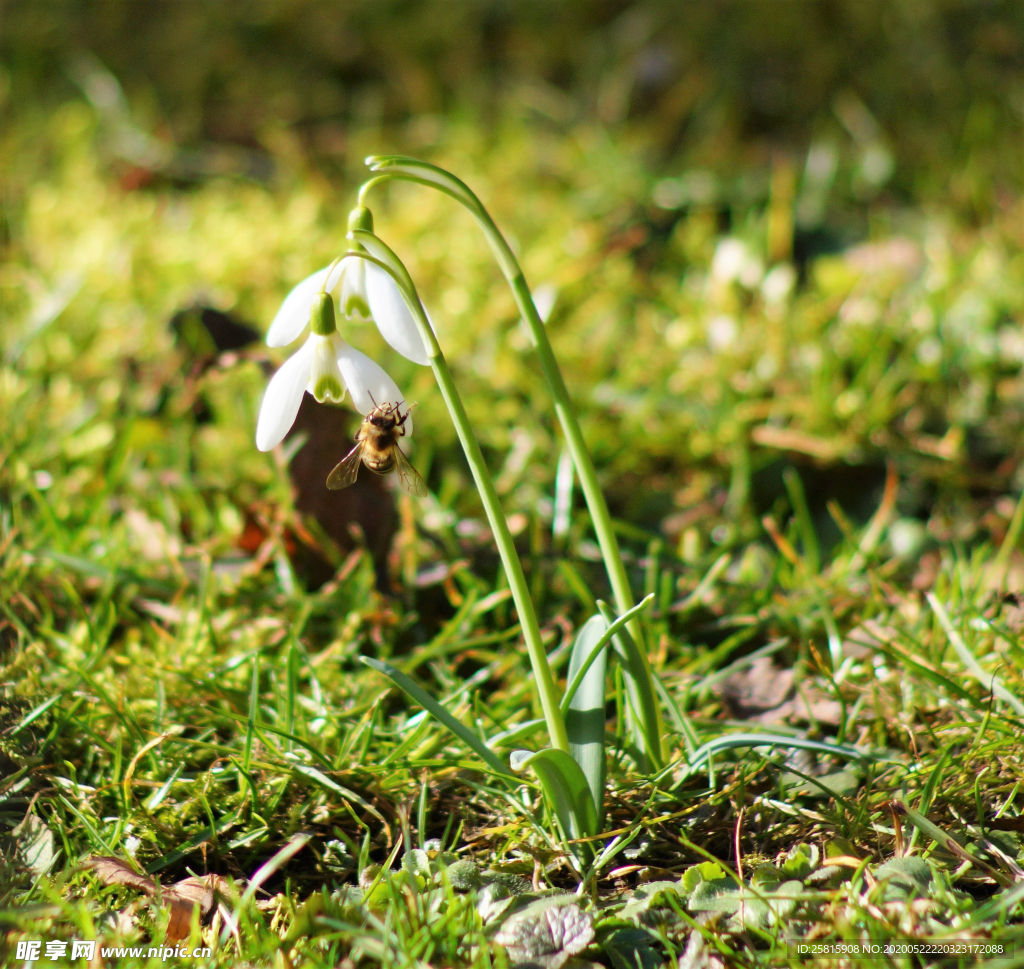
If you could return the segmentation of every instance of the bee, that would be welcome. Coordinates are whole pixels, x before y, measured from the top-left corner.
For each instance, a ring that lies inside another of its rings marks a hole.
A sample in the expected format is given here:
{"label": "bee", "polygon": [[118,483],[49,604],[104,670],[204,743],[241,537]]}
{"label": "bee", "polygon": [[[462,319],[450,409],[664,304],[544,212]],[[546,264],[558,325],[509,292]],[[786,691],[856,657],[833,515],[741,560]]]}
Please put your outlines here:
{"label": "bee", "polygon": [[427,492],[426,484],[398,445],[399,439],[405,436],[405,423],[408,418],[410,407],[403,415],[400,411],[401,403],[376,405],[374,400],[375,407],[365,417],[355,436],[356,443],[353,449],[340,461],[327,478],[326,487],[332,490],[343,489],[355,483],[361,462],[371,471],[383,475],[393,470],[397,471],[399,483],[403,490],[414,496],[425,496]]}

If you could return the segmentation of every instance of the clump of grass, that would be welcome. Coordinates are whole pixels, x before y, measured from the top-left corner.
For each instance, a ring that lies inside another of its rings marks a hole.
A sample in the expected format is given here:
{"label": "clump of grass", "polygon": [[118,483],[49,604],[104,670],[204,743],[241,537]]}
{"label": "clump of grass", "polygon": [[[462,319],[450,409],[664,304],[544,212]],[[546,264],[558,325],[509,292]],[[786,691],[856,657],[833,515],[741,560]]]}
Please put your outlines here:
{"label": "clump of grass", "polygon": [[[398,359],[388,365],[419,402],[416,459],[433,495],[408,506],[394,593],[378,591],[369,554],[357,548],[326,585],[311,590],[289,556],[285,529],[298,521],[284,468],[250,445],[263,376],[257,352],[198,374],[185,373],[166,321],[200,295],[251,320],[267,320],[283,289],[344,247],[344,227],[315,181],[286,193],[215,181],[184,195],[168,190],[123,194],[92,167],[86,117],[69,108],[50,123],[65,147],[53,172],[30,189],[5,269],[0,396],[0,732],[3,920],[7,948],[24,939],[95,938],[129,946],[168,939],[171,909],[84,869],[87,858],[112,855],[168,884],[215,873],[225,881],[209,921],[187,925],[187,939],[212,946],[216,963],[493,965],[512,955],[765,964],[795,935],[826,940],[951,936],[1014,941],[1020,933],[1021,616],[1019,600],[1020,290],[1012,223],[940,233],[931,225],[806,265],[788,290],[785,258],[765,274],[765,212],[734,207],[728,240],[699,206],[673,213],[635,205],[645,178],[639,158],[586,166],[569,146],[551,157],[573,191],[553,192],[515,132],[491,155],[460,132],[450,154],[473,149],[499,218],[518,237],[528,276],[558,289],[548,326],[604,477],[636,595],[656,595],[643,632],[665,690],[669,762],[653,779],[638,770],[623,722],[608,720],[608,796],[583,895],[565,899],[581,883],[533,785],[510,788],[358,660],[368,654],[411,675],[474,733],[510,732],[540,715],[481,511],[430,388]],[[564,679],[573,634],[607,590],[584,515],[577,509],[565,534],[550,537],[559,436],[536,400],[537,379],[515,311],[471,225],[431,196],[395,188],[385,201],[390,237],[404,250],[439,324],[516,532],[552,665]],[[238,546],[247,514],[271,525],[257,556]],[[656,225],[662,248],[621,244],[619,231]],[[538,931],[549,928],[548,952],[527,951]],[[369,328],[360,344],[384,354]]]}

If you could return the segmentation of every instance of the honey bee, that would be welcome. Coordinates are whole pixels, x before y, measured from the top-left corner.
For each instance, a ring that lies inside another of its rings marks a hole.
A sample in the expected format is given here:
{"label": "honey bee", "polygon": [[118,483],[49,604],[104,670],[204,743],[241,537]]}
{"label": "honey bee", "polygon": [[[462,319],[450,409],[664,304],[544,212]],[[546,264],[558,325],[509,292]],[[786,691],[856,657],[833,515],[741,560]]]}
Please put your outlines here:
{"label": "honey bee", "polygon": [[369,470],[382,475],[396,469],[400,486],[408,493],[415,496],[425,496],[427,492],[426,484],[398,445],[399,439],[405,436],[405,423],[409,415],[409,407],[403,415],[400,411],[401,403],[376,405],[374,400],[375,407],[365,417],[355,436],[356,446],[340,461],[327,478],[326,487],[332,490],[341,490],[353,484],[356,480],[360,464],[365,465]]}

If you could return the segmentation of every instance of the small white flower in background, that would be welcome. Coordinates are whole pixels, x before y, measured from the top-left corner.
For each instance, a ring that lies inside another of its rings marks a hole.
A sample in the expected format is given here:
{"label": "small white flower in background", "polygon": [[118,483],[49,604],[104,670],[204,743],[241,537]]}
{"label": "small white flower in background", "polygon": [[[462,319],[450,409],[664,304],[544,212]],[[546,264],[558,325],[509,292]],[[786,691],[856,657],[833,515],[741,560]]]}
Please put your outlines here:
{"label": "small white flower in background", "polygon": [[796,273],[791,265],[783,263],[772,268],[765,276],[761,284],[761,295],[767,305],[774,306],[779,306],[788,298],[796,283]]}
{"label": "small white flower in background", "polygon": [[707,326],[707,337],[709,348],[716,353],[722,353],[731,349],[737,341],[739,334],[739,328],[736,320],[730,315],[718,315],[709,320]]}
{"label": "small white flower in background", "polygon": [[752,289],[760,283],[764,273],[764,268],[760,259],[756,257],[742,240],[729,237],[721,240],[717,246],[712,260],[711,269],[712,278],[720,284],[739,283],[747,289]]}
{"label": "small white flower in background", "polygon": [[[295,326],[296,307],[302,305],[312,331],[306,341],[282,366],[270,380],[261,405],[256,432],[257,447],[262,451],[269,451],[282,441],[293,424],[306,390],[319,401],[340,402],[348,389],[355,408],[365,416],[378,404],[404,404],[404,397],[391,377],[371,359],[348,344],[336,330],[334,304],[330,294],[318,290],[324,284],[328,270],[323,270],[298,285],[287,297],[272,326],[267,342],[272,346],[286,345],[300,335],[305,325]],[[410,416],[404,424],[407,436],[412,434],[412,420]]]}

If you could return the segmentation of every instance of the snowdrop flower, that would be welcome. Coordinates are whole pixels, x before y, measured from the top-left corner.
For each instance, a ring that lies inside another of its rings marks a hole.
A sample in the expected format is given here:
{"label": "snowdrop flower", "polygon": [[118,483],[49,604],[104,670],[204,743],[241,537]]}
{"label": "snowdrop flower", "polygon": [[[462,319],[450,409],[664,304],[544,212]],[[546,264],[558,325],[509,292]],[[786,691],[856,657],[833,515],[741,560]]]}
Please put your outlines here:
{"label": "snowdrop flower", "polygon": [[724,284],[738,282],[747,289],[752,289],[758,285],[764,274],[763,264],[744,242],[735,238],[724,238],[717,246],[711,263],[711,276],[717,282]]}
{"label": "snowdrop flower", "polygon": [[[348,319],[360,321],[373,320],[388,344],[405,357],[421,365],[429,365],[429,356],[412,314],[394,281],[388,273],[373,263],[356,256],[346,256],[334,264],[311,275],[297,285],[286,297],[268,332],[267,343],[273,347],[287,346],[300,336],[309,320],[313,302],[321,292],[339,293],[341,311]],[[349,227],[372,230],[372,217],[366,207],[358,207],[350,214]]]}
{"label": "snowdrop flower", "polygon": [[[304,344],[282,366],[270,380],[260,408],[256,434],[257,448],[267,452],[281,442],[293,424],[305,392],[311,393],[319,402],[330,401],[337,403],[343,399],[347,388],[356,409],[365,416],[380,403],[402,404],[404,398],[394,381],[379,365],[347,343],[336,330],[334,303],[330,294],[322,291],[310,293],[307,279],[290,294],[278,315],[279,320],[289,304],[299,287],[306,287],[301,295],[312,332]],[[406,434],[412,434],[411,416],[405,423]],[[301,333],[303,326],[295,329],[289,342]],[[319,274],[322,286],[327,270]],[[271,345],[284,345],[270,341]]]}

